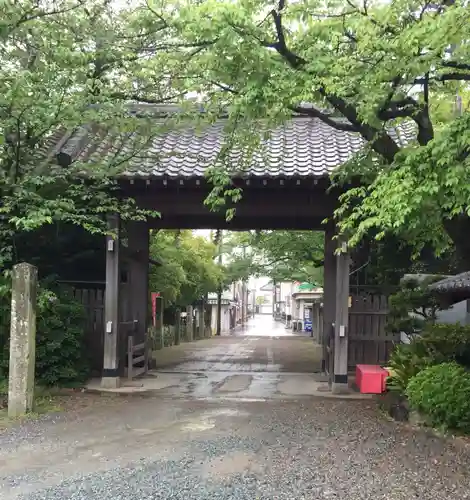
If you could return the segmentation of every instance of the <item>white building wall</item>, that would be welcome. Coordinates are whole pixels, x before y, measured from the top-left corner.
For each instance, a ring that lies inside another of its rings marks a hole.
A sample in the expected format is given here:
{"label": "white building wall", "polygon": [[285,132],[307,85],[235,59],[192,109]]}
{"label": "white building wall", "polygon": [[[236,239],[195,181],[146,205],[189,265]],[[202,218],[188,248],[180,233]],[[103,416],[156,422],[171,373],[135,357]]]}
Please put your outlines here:
{"label": "white building wall", "polygon": [[[229,313],[230,306],[226,305],[221,305],[221,334],[229,333],[230,329],[230,311]],[[212,335],[215,335],[217,328],[217,305],[211,305],[211,327]]]}
{"label": "white building wall", "polygon": [[[462,325],[470,325],[470,306],[467,306],[467,301],[465,300],[460,302],[453,305],[449,309],[437,312],[437,323],[449,324],[454,323],[459,323]],[[401,333],[401,341],[404,343],[409,343],[410,340],[405,333]]]}
{"label": "white building wall", "polygon": [[465,300],[455,304],[449,309],[437,312],[437,323],[459,323],[463,325],[470,325],[470,315],[468,311],[467,305],[467,301]]}
{"label": "white building wall", "polygon": [[[273,290],[262,290],[262,288],[269,284],[270,280],[268,277],[260,277],[258,278],[254,278],[250,280],[249,285],[250,289],[254,291],[253,296],[255,307],[259,305],[259,314],[272,314],[273,310]],[[265,301],[265,304],[256,304],[256,297],[263,297]]]}
{"label": "white building wall", "polygon": [[292,306],[292,295],[294,286],[293,282],[280,282],[280,299],[281,305],[280,310],[281,314],[283,312],[287,315],[292,314],[293,307]]}

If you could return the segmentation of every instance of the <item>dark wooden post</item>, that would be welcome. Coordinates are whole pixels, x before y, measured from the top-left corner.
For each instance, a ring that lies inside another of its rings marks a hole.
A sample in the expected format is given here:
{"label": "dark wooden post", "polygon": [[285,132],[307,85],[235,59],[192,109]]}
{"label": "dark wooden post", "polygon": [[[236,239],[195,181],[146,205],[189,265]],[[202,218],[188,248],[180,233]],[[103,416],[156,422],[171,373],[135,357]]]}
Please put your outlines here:
{"label": "dark wooden post", "polygon": [[146,221],[130,221],[127,225],[128,248],[129,258],[129,296],[131,304],[131,319],[138,321],[136,336],[136,343],[144,342],[146,338],[148,325],[149,299],[149,231]]}
{"label": "dark wooden post", "polygon": [[349,284],[350,258],[346,242],[339,239],[338,244],[339,252],[336,257],[336,301],[335,324],[334,372],[333,386],[332,388],[333,392],[338,393],[349,392],[348,381],[348,318],[349,312],[348,308],[349,302]]}
{"label": "dark wooden post", "polygon": [[201,328],[201,336],[202,338],[206,338],[206,307],[207,301],[206,297],[202,297],[201,310],[201,323],[200,321]]}
{"label": "dark wooden post", "polygon": [[194,332],[193,311],[193,306],[187,306],[186,311],[187,309],[187,324],[186,326],[187,336],[186,340],[191,343],[194,339]]}
{"label": "dark wooden post", "polygon": [[[217,293],[216,328],[216,336],[221,336],[222,307],[222,295],[223,293],[222,286],[218,286]],[[216,234],[217,256],[218,265],[222,267],[222,239],[223,237],[222,230],[218,230]]]}
{"label": "dark wooden post", "polygon": [[323,333],[321,341],[323,346],[322,371],[327,372],[330,376],[330,382],[332,382],[333,372],[333,358],[328,350],[334,347],[330,345],[330,338],[332,334],[332,330],[335,317],[336,273],[336,259],[335,254],[336,245],[333,239],[334,233],[334,226],[328,225],[325,231],[324,256],[324,269],[323,322]]}
{"label": "dark wooden post", "polygon": [[181,313],[179,309],[178,308],[175,314],[175,342],[174,340],[175,345],[179,345],[180,343],[181,322]]}
{"label": "dark wooden post", "polygon": [[322,330],[323,332],[322,323],[322,309],[321,304],[319,301],[317,304],[317,320],[316,318],[317,324],[317,335],[316,339],[317,343],[321,343],[322,339]]}
{"label": "dark wooden post", "polygon": [[106,273],[105,306],[104,357],[103,360],[102,385],[105,388],[117,388],[120,384],[119,355],[119,296],[120,274],[120,245],[119,234],[120,224],[119,215],[114,214],[108,217],[108,227],[113,234],[106,237]]}

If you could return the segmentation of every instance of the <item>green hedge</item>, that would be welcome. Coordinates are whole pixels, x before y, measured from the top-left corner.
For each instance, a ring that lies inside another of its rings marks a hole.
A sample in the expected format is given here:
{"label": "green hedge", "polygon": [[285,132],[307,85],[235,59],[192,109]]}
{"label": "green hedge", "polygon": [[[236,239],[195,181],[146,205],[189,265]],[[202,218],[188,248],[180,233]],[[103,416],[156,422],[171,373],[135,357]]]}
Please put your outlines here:
{"label": "green hedge", "polygon": [[[89,373],[89,367],[84,345],[85,321],[85,311],[81,303],[74,298],[71,290],[66,288],[54,287],[52,289],[39,288],[38,296],[36,342],[36,380],[39,385],[50,386],[64,386],[80,384],[85,381]],[[0,318],[4,319],[0,327],[0,378],[8,377],[9,351],[9,333],[10,299],[7,295],[0,299]]]}
{"label": "green hedge", "polygon": [[410,344],[400,344],[396,346],[391,356],[388,366],[391,370],[392,374],[388,382],[389,388],[396,390],[404,394],[410,379],[426,368],[435,365],[448,362],[456,362],[463,366],[470,367],[470,327],[457,324],[426,324],[421,335],[413,338]]}
{"label": "green hedge", "polygon": [[409,402],[413,408],[423,413],[427,418],[430,425],[447,429],[454,429],[470,433],[470,373],[459,364],[453,362],[431,366],[424,369],[410,379],[406,391]]}

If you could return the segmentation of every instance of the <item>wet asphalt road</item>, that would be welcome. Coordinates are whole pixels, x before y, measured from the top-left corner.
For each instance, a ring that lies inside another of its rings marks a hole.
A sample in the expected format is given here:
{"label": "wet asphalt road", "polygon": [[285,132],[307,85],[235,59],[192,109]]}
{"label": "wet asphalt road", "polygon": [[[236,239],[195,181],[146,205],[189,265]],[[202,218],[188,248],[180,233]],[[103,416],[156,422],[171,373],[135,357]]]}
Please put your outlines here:
{"label": "wet asphalt road", "polygon": [[[246,500],[262,499],[427,500],[470,499],[469,449],[465,441],[440,438],[390,421],[379,412],[372,400],[354,401],[297,395],[291,391],[280,395],[278,390],[266,390],[263,399],[244,395],[241,378],[221,391],[214,385],[211,398],[169,386],[147,393],[122,396],[83,395],[87,402],[75,410],[11,429],[0,434],[0,499],[5,500],[125,499]],[[161,352],[158,372],[164,376],[199,376],[221,374],[229,385],[231,376],[258,374],[263,377],[308,377],[316,363],[308,339],[277,335],[272,338],[267,320],[258,321],[259,334],[252,328],[248,335],[202,341]]]}

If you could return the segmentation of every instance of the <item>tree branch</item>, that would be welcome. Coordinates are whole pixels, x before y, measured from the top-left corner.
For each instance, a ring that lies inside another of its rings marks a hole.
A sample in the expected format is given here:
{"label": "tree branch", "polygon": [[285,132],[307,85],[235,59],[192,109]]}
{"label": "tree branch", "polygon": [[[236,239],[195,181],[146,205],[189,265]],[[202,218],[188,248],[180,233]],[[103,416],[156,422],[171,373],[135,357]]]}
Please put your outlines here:
{"label": "tree branch", "polygon": [[433,76],[428,78],[424,77],[415,79],[412,83],[415,85],[424,85],[428,82],[435,81],[435,82],[458,81],[470,81],[470,73],[462,73],[454,72],[452,73],[448,73],[440,75]]}
{"label": "tree branch", "polygon": [[[400,149],[393,139],[383,130],[378,129],[362,122],[355,107],[349,104],[341,97],[328,93],[324,87],[322,85],[317,89],[320,94],[331,106],[342,114],[349,122],[353,126],[355,131],[359,132],[364,139],[372,145],[373,149],[391,163]],[[282,23],[282,16],[281,12],[285,5],[285,0],[280,0],[278,10],[272,10],[271,13],[274,23],[277,39],[277,43],[266,45],[276,50],[288,63],[294,70],[300,70],[306,65],[307,61],[290,50],[287,46],[284,30]]]}
{"label": "tree branch", "polygon": [[398,101],[389,101],[387,105],[384,104],[377,114],[378,118],[384,121],[390,120],[402,117],[412,117],[414,113],[416,113],[419,108],[419,104],[413,97],[407,97],[403,99]]}
{"label": "tree branch", "polygon": [[274,48],[281,56],[285,58],[292,68],[297,69],[305,65],[307,61],[294,53],[287,47],[284,30],[282,23],[282,16],[281,12],[285,5],[285,0],[280,0],[279,2],[278,11],[273,9],[271,13],[274,23],[277,38],[277,42],[265,45],[270,48]]}
{"label": "tree branch", "polygon": [[470,71],[470,64],[455,62],[457,61],[442,61],[442,66],[456,69],[464,71]]}
{"label": "tree branch", "polygon": [[128,94],[123,92],[117,92],[110,95],[111,98],[116,99],[127,101],[134,101],[146,104],[162,104],[171,102],[186,95],[186,92],[182,92],[170,95],[171,96],[157,98],[143,95],[136,93],[132,93]]}
{"label": "tree branch", "polygon": [[317,118],[328,125],[337,130],[352,132],[356,132],[358,131],[356,127],[350,123],[338,121],[329,115],[315,108],[311,107],[308,108],[300,106],[294,107],[289,108],[295,113]]}
{"label": "tree branch", "polygon": [[23,13],[23,14],[10,28],[8,34],[12,33],[16,29],[20,27],[21,25],[37,19],[41,19],[47,17],[65,13],[69,12],[78,8],[84,5],[84,1],[78,1],[77,4],[62,9],[60,8],[54,9],[47,11],[42,10],[38,9],[35,13],[35,9],[33,8]]}

